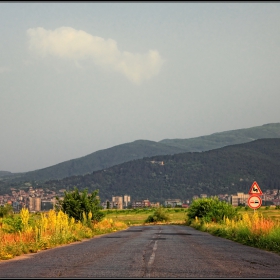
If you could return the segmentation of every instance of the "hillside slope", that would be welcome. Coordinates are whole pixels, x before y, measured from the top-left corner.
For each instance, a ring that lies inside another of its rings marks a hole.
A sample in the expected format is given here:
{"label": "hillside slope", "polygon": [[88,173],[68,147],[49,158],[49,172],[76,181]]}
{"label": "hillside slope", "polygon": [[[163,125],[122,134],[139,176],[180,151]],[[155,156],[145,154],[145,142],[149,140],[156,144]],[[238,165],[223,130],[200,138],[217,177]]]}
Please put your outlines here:
{"label": "hillside slope", "polygon": [[228,131],[216,133],[210,135],[192,138],[186,139],[165,139],[158,142],[163,143],[170,146],[177,147],[183,149],[187,152],[197,152],[210,150],[220,148],[225,146],[238,144],[250,142],[254,140],[260,139],[271,138],[280,138],[280,123],[273,123],[269,124],[265,124],[265,125],[248,128]]}
{"label": "hillside slope", "polygon": [[136,159],[140,159],[157,155],[170,155],[185,152],[195,152],[206,151],[223,147],[229,145],[244,143],[252,141],[256,139],[273,138],[280,138],[280,123],[272,123],[250,128],[227,131],[199,137],[186,139],[166,139],[158,142],[146,140],[140,140],[115,146],[107,149],[97,151],[86,156],[74,159],[41,169],[24,173],[3,173],[2,179],[3,180],[12,182],[27,181],[31,181],[35,180],[40,182],[52,179],[60,179],[75,175],[82,175]]}
{"label": "hillside slope", "polygon": [[[131,195],[132,199],[145,199],[149,198],[152,201],[162,201],[169,198],[191,199],[194,195],[198,195],[204,193],[208,195],[231,194],[238,192],[248,193],[252,183],[256,180],[262,190],[271,189],[280,187],[280,138],[274,139],[260,139],[248,143],[233,145],[221,148],[203,152],[192,152],[169,155],[157,156],[135,160],[117,165],[82,176],[74,176],[66,178],[62,180],[52,180],[45,183],[44,187],[60,189],[64,188],[70,190],[76,186],[80,189],[88,188],[91,191],[98,189],[102,200],[111,199],[112,195]],[[164,165],[158,164],[163,161]]]}
{"label": "hillside slope", "polygon": [[81,175],[112,166],[117,164],[144,157],[162,154],[171,154],[183,152],[185,150],[177,147],[168,146],[164,144],[146,140],[138,140],[133,142],[119,145],[106,149],[98,151],[83,157],[67,161],[42,169],[29,172],[22,176],[22,180],[35,180],[42,181],[50,179],[58,179],[76,175]]}

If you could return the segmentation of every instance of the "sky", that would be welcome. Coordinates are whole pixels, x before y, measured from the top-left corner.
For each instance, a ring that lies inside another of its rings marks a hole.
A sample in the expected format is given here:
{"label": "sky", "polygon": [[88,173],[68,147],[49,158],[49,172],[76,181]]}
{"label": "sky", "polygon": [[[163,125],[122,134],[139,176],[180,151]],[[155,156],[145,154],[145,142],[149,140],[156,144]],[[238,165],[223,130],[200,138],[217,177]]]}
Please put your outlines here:
{"label": "sky", "polygon": [[82,157],[97,151],[141,139],[154,141],[179,138],[184,139],[207,135],[214,133],[280,122],[280,2],[95,2],[0,2],[0,171],[27,172],[51,166],[66,161]]}

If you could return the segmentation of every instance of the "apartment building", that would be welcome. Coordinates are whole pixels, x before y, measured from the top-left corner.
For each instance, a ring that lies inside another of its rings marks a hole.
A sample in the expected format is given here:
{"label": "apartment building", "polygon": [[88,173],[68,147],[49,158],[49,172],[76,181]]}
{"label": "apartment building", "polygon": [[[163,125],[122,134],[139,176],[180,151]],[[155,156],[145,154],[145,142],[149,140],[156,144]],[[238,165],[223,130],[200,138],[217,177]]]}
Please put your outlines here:
{"label": "apartment building", "polygon": [[39,197],[29,197],[29,211],[32,212],[40,212],[41,210],[41,198]]}
{"label": "apartment building", "polygon": [[228,197],[228,202],[234,206],[243,205],[247,205],[247,202],[250,195],[249,194],[245,194],[242,192],[238,192],[237,195],[232,195]]}
{"label": "apartment building", "polygon": [[123,197],[121,196],[112,196],[112,204],[113,208],[122,209],[123,209]]}

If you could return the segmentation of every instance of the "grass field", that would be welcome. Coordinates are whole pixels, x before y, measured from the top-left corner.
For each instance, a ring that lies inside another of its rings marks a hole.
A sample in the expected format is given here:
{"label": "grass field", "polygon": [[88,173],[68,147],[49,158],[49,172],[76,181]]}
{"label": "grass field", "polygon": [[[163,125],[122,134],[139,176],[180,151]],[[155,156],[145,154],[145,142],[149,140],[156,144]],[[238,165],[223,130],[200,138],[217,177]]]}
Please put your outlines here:
{"label": "grass field", "polygon": [[[106,213],[106,218],[110,219],[110,218],[114,220],[115,221],[120,221],[124,222],[128,225],[139,225],[143,224],[150,214],[151,215],[155,210],[153,209],[139,209],[115,210],[109,209],[111,210],[102,210]],[[167,208],[166,210],[170,218],[170,223],[176,224],[180,224],[185,223],[187,209],[181,208]]]}
{"label": "grass field", "polygon": [[[144,223],[148,216],[154,212],[154,209],[134,209],[118,210],[111,209],[109,210],[102,210],[106,213],[106,218],[112,219],[115,221],[119,221],[124,222],[128,225],[140,225]],[[256,210],[251,209],[245,210],[246,207],[238,208],[238,212],[242,214],[247,213],[250,215],[253,215],[255,210],[256,211],[264,216],[263,217],[272,219],[272,220],[280,222],[280,210],[275,208],[275,206],[271,206],[268,208],[263,206]],[[166,210],[170,217],[170,224],[184,224],[187,216],[187,209],[183,208],[167,208]]]}

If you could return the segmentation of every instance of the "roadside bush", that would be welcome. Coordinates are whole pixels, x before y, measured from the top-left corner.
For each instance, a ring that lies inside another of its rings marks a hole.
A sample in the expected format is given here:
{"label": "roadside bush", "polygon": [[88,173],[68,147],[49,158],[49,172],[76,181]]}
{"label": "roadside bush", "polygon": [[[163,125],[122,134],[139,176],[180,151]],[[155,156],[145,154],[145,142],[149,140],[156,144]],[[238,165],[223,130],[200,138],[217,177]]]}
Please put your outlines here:
{"label": "roadside bush", "polygon": [[12,216],[13,214],[13,210],[12,205],[11,205],[7,203],[8,204],[2,205],[0,205],[0,218],[6,217],[8,216]]}
{"label": "roadside bush", "polygon": [[148,216],[148,217],[145,221],[145,223],[153,223],[162,222],[166,222],[170,221],[170,218],[168,214],[167,214],[165,209],[161,207],[158,207],[153,214]]}
{"label": "roadside bush", "polygon": [[6,217],[8,218],[3,218],[2,223],[2,228],[3,232],[10,233],[20,232],[23,228],[23,224],[21,218],[19,217]]}
{"label": "roadside bush", "polygon": [[216,197],[212,198],[207,198],[197,199],[193,201],[188,210],[187,215],[188,219],[188,223],[191,223],[196,217],[200,219],[204,222],[214,222],[219,223],[223,222],[224,218],[225,217],[231,219],[238,219],[239,215],[237,209],[235,208],[230,204],[224,201],[221,201]]}
{"label": "roadside bush", "polygon": [[89,219],[95,223],[100,221],[104,218],[105,214],[101,211],[102,207],[100,205],[100,201],[97,195],[99,190],[97,190],[88,195],[87,188],[80,193],[76,186],[73,191],[67,192],[65,190],[63,200],[60,200],[57,196],[56,198],[57,202],[56,207],[56,211],[61,210],[65,213],[71,218],[73,217],[76,221],[87,222]]}

